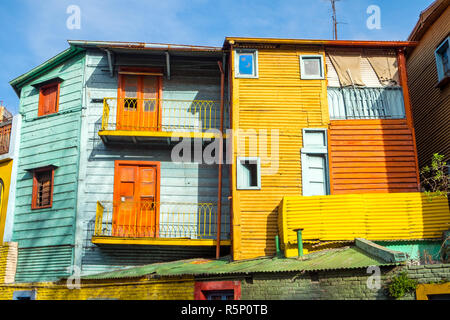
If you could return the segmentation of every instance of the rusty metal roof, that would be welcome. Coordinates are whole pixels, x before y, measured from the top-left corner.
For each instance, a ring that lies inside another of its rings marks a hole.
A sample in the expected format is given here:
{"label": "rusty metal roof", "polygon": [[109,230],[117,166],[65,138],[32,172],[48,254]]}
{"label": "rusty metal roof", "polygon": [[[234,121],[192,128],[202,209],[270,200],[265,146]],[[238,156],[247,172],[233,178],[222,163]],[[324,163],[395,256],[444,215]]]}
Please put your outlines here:
{"label": "rusty metal roof", "polygon": [[300,258],[282,258],[270,257],[248,260],[231,262],[226,259],[215,260],[201,259],[194,259],[146,265],[86,276],[82,277],[83,280],[94,280],[124,278],[137,278],[147,276],[206,276],[236,274],[266,273],[287,272],[314,271],[367,268],[369,266],[387,266],[398,265],[401,263],[390,263],[378,258],[369,255],[361,249],[353,246],[336,249],[325,250],[308,254]]}
{"label": "rusty metal roof", "polygon": [[222,52],[222,47],[207,46],[189,45],[169,44],[155,43],[133,42],[107,41],[101,41],[79,40],[68,40],[68,42],[71,46],[84,47],[84,48],[88,47],[126,49],[156,50],[171,51],[177,51],[216,52]]}

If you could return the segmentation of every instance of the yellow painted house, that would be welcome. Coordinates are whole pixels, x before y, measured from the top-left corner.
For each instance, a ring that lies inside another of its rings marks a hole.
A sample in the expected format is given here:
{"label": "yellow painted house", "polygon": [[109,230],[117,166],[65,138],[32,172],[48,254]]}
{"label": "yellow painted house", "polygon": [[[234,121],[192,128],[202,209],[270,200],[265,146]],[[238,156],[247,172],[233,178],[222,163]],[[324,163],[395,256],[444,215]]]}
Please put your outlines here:
{"label": "yellow painted house", "polygon": [[232,164],[230,180],[232,199],[232,247],[234,259],[239,260],[274,255],[277,249],[276,235],[279,235],[281,248],[287,256],[297,256],[297,229],[303,229],[304,253],[327,244],[332,246],[361,237],[371,240],[410,240],[439,239],[444,231],[449,229],[450,215],[446,199],[439,198],[429,203],[420,192],[416,145],[408,93],[404,53],[405,48],[415,46],[415,42],[408,42],[232,38],[225,38],[224,49],[230,52],[229,68],[230,108],[232,135]]}
{"label": "yellow painted house", "polygon": [[21,120],[20,115],[12,116],[12,114],[8,112],[4,106],[0,106],[0,240],[3,242],[7,242],[11,240],[12,225],[14,201],[15,199],[15,187],[17,171],[17,161],[14,160],[18,150],[18,141]]}

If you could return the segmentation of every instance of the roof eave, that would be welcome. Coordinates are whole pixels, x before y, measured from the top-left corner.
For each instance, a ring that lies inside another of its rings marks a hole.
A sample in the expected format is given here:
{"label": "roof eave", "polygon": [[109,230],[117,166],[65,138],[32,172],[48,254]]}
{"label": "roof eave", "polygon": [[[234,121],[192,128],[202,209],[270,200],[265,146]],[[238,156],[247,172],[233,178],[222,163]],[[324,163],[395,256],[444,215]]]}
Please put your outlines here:
{"label": "roof eave", "polygon": [[72,46],[76,46],[86,48],[114,48],[131,49],[135,49],[167,51],[185,51],[214,52],[218,52],[222,51],[222,47],[204,46],[183,45],[173,44],[150,43],[136,42],[130,42],[108,41],[100,41],[78,40],[68,40],[68,43]]}
{"label": "roof eave", "polygon": [[394,48],[398,48],[413,47],[418,45],[418,43],[413,41],[369,41],[347,40],[329,40],[307,39],[290,39],[268,38],[252,38],[230,37],[226,37],[224,43],[224,49],[229,47],[229,45],[235,45],[240,43],[271,44],[305,45],[326,46],[355,47],[375,47]]}
{"label": "roof eave", "polygon": [[29,82],[63,62],[71,58],[83,50],[84,49],[73,46],[71,46],[65,50],[36,67],[24,74],[10,81],[9,83],[12,87],[18,96],[20,97],[20,93],[21,89],[25,84]]}

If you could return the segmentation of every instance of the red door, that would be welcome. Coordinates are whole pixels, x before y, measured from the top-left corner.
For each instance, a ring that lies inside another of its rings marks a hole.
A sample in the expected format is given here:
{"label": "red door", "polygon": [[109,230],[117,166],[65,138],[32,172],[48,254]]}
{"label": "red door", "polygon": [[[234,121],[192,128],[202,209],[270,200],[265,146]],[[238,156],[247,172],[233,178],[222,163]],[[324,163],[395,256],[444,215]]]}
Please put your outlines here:
{"label": "red door", "polygon": [[159,177],[159,164],[151,164],[142,162],[116,161],[115,178],[114,204],[113,219],[113,236],[122,237],[158,237],[159,233],[158,227],[159,223],[158,207]]}
{"label": "red door", "polygon": [[117,130],[139,130],[156,131],[160,130],[161,103],[160,99],[162,78],[161,76],[126,74],[119,74],[119,84],[117,118]]}

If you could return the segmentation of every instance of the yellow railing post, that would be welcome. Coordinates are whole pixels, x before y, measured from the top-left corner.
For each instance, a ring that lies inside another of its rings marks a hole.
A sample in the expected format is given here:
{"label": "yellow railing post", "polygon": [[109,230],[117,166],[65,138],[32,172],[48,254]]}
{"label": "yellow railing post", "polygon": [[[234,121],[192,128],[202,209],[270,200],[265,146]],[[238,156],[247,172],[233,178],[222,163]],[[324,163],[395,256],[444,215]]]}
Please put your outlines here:
{"label": "yellow railing post", "polygon": [[94,235],[98,236],[102,234],[102,226],[103,218],[104,206],[99,202],[101,201],[97,201],[96,215],[95,226]]}
{"label": "yellow railing post", "polygon": [[102,126],[101,130],[107,130],[108,126],[109,120],[110,109],[108,104],[107,101],[109,98],[104,98],[103,103],[103,109]]}

